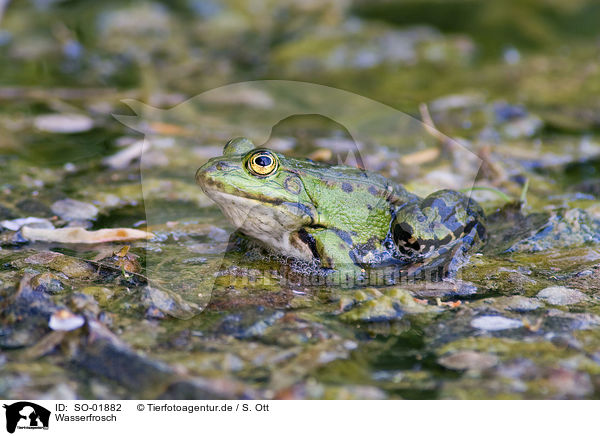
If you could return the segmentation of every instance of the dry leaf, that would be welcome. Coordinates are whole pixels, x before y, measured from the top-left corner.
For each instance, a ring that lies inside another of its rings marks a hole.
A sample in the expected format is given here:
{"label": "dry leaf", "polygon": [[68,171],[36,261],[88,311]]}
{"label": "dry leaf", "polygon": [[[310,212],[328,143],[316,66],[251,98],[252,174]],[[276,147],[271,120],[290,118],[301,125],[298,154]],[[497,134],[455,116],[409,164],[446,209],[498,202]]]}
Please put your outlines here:
{"label": "dry leaf", "polygon": [[440,154],[439,148],[434,148],[432,147],[402,156],[400,160],[402,164],[407,166],[414,165],[421,165],[432,161],[438,158]]}
{"label": "dry leaf", "polygon": [[71,227],[56,229],[41,229],[28,227],[24,226],[21,231],[23,237],[31,241],[40,241],[66,243],[80,243],[89,244],[116,241],[120,241],[140,239],[150,239],[155,236],[151,233],[136,229],[125,228],[105,229],[90,231],[80,227]]}

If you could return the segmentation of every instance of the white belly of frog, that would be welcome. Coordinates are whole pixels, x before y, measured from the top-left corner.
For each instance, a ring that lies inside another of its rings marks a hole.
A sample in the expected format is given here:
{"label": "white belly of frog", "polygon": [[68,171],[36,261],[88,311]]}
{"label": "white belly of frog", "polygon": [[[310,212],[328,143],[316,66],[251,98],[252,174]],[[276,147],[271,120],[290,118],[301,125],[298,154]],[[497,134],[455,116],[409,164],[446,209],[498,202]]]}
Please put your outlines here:
{"label": "white belly of frog", "polygon": [[293,214],[284,214],[271,204],[265,204],[256,200],[214,191],[209,194],[219,206],[231,223],[242,233],[260,241],[271,250],[286,256],[294,257],[303,260],[311,260],[313,256],[311,250],[297,238],[297,231],[301,225],[299,217]]}

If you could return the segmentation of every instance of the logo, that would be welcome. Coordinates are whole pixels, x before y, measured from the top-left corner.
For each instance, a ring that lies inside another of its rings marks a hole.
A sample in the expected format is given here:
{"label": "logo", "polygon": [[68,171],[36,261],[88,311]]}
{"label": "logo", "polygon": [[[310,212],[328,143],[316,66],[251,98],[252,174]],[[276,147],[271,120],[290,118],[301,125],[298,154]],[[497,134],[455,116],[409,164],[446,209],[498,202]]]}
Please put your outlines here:
{"label": "logo", "polygon": [[31,402],[22,401],[8,405],[4,405],[6,417],[6,428],[9,433],[14,433],[16,429],[48,429],[51,412],[43,407]]}

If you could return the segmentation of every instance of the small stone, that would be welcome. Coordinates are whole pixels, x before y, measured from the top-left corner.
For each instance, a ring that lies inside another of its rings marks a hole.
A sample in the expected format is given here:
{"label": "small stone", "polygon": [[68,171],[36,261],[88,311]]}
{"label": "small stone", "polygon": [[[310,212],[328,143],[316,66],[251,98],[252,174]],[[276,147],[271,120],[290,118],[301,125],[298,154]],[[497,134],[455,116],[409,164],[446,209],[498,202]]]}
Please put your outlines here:
{"label": "small stone", "polygon": [[153,305],[150,305],[146,311],[145,314],[145,318],[148,319],[158,319],[156,320],[164,319],[167,317],[166,316],[160,309]]}
{"label": "small stone", "polygon": [[22,218],[10,220],[6,220],[0,221],[0,226],[1,226],[8,230],[15,231],[19,230],[21,227],[25,226],[37,228],[42,228],[53,229],[54,227],[51,222],[43,218],[31,217]]}
{"label": "small stone", "polygon": [[50,294],[54,294],[58,293],[63,290],[63,285],[57,276],[48,272],[36,275],[32,278],[31,283],[32,288],[37,292],[45,292]]}
{"label": "small stone", "polygon": [[534,136],[543,126],[543,122],[539,117],[532,115],[512,121],[511,121],[503,126],[502,130],[505,135],[509,138],[514,139]]}
{"label": "small stone", "polygon": [[96,270],[93,266],[82,260],[55,252],[43,251],[32,255],[22,260],[16,260],[10,263],[16,268],[20,268],[26,265],[43,265],[51,269],[62,273],[71,278],[90,278],[96,274]]}
{"label": "small stone", "polygon": [[348,322],[362,321],[367,322],[375,322],[397,320],[401,318],[406,314],[425,313],[430,313],[442,311],[442,307],[419,304],[415,301],[413,295],[407,289],[397,288],[388,289],[383,293],[375,288],[365,288],[354,293],[354,297],[350,299],[344,298],[340,299],[340,307],[342,310],[351,309],[340,315],[342,320]]}
{"label": "small stone", "polygon": [[32,255],[28,257],[23,260],[24,263],[30,265],[47,265],[54,261],[63,257],[63,254],[49,251],[44,251]]}
{"label": "small stone", "polygon": [[79,328],[83,326],[85,322],[85,318],[83,316],[77,315],[65,309],[61,309],[54,313],[51,317],[49,321],[49,326],[52,330],[59,331],[71,331]]}
{"label": "small stone", "polygon": [[471,326],[480,330],[493,331],[518,328],[523,326],[522,321],[501,316],[490,315],[492,316],[482,316],[475,318],[471,321]]}
{"label": "small stone", "polygon": [[374,322],[396,320],[401,319],[403,315],[403,312],[397,303],[390,297],[385,296],[374,300],[370,300],[365,302],[358,307],[347,312],[341,315],[341,319],[347,322],[354,322],[358,321],[369,322]]}
{"label": "small stone", "polygon": [[580,291],[561,286],[554,287],[549,287],[544,289],[537,294],[537,297],[544,300],[550,304],[555,305],[567,305],[579,303],[588,299],[587,295]]}
{"label": "small stone", "polygon": [[584,398],[594,393],[594,386],[589,374],[584,372],[570,370],[565,368],[559,368],[551,371],[548,380],[549,384],[557,391],[556,393],[558,397],[575,398]]}
{"label": "small stone", "polygon": [[52,212],[67,221],[83,220],[82,221],[93,219],[97,216],[98,210],[94,205],[71,199],[63,199],[52,204],[51,208]]}
{"label": "small stone", "polygon": [[70,307],[80,313],[97,317],[100,312],[100,309],[98,303],[94,298],[95,297],[79,292],[74,292],[70,297]]}
{"label": "small stone", "polygon": [[446,368],[458,370],[482,370],[490,368],[498,364],[498,359],[495,355],[468,350],[460,351],[443,357],[438,360],[438,363]]}
{"label": "small stone", "polygon": [[98,304],[102,306],[107,304],[109,300],[113,297],[114,291],[108,288],[100,286],[91,286],[85,288],[81,290],[82,293],[90,296],[94,298],[98,303]]}
{"label": "small stone", "polygon": [[93,127],[94,123],[92,119],[84,115],[76,114],[47,114],[35,117],[33,124],[38,130],[55,133],[75,133],[88,131]]}
{"label": "small stone", "polygon": [[144,288],[142,295],[142,302],[146,308],[150,309],[146,316],[153,317],[160,317],[157,310],[164,314],[180,319],[189,319],[201,312],[202,308],[191,302],[186,302],[181,296],[176,293],[148,286]]}
{"label": "small stone", "polygon": [[542,303],[532,298],[528,298],[523,296],[513,296],[507,298],[506,306],[508,310],[519,312],[525,312],[532,311],[541,307],[542,307]]}

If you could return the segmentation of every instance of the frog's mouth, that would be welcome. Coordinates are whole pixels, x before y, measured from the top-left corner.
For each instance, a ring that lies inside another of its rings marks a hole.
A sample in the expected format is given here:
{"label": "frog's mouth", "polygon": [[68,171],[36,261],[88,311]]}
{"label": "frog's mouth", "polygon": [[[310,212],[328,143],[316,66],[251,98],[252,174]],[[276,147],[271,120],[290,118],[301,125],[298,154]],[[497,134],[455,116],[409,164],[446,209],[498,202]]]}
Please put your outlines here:
{"label": "frog's mouth", "polygon": [[285,202],[281,200],[270,200],[261,198],[259,199],[235,195],[216,190],[205,190],[206,194],[220,207],[223,212],[234,225],[242,230],[248,227],[248,222],[253,223],[260,222],[261,230],[278,232],[278,228],[286,232],[298,230],[302,227],[312,224],[315,213],[312,208],[296,203]]}

